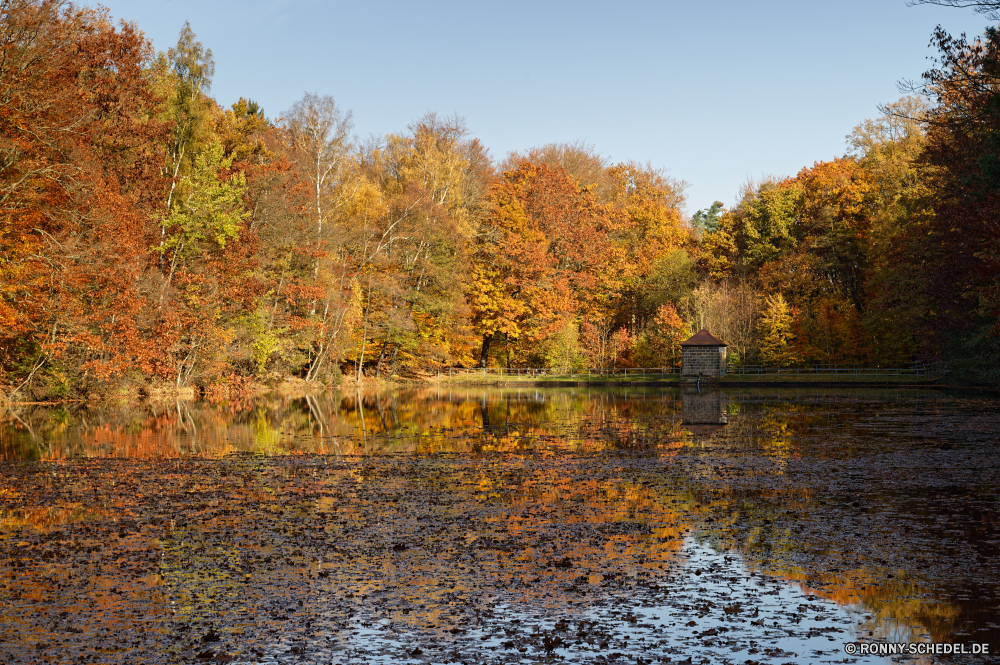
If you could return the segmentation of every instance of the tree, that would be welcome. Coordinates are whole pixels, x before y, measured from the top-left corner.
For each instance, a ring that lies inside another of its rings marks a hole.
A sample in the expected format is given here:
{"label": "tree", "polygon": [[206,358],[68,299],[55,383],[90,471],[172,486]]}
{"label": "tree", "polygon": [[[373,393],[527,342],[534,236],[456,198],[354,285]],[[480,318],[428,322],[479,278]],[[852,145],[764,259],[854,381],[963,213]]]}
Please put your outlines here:
{"label": "tree", "polygon": [[699,281],[699,277],[695,261],[687,250],[678,248],[667,252],[656,260],[642,288],[644,308],[655,312],[664,305],[670,304],[674,306],[688,298]]}
{"label": "tree", "polygon": [[703,234],[701,245],[708,259],[706,267],[719,275],[735,270],[741,277],[751,274],[769,261],[774,261],[797,247],[803,238],[803,230],[800,222],[803,191],[793,179],[778,180],[769,177],[761,182],[747,181],[740,203],[721,217],[715,231]]}
{"label": "tree", "polygon": [[661,352],[661,362],[653,366],[671,366],[679,363],[681,356],[681,342],[689,336],[690,331],[679,316],[675,307],[669,304],[663,304],[658,309],[654,321],[654,331],[657,336]]}
{"label": "tree", "polygon": [[607,195],[609,187],[608,174],[609,160],[597,152],[595,146],[586,144],[582,140],[568,143],[549,143],[539,147],[532,148],[525,153],[511,152],[498,166],[500,173],[515,169],[523,162],[546,165],[555,170],[562,169],[582,187],[592,187],[597,195],[602,198]]}
{"label": "tree", "polygon": [[868,273],[866,244],[870,241],[870,195],[872,189],[868,172],[852,158],[836,158],[829,162],[817,162],[812,168],[802,169],[795,180],[801,193],[800,232],[805,250],[815,257],[812,268],[821,272],[824,279],[840,288],[860,314],[865,308],[864,280]]}
{"label": "tree", "polygon": [[[358,160],[361,174],[379,191],[385,210],[378,219],[372,218],[380,235],[372,240],[371,247],[385,247],[361,278],[367,291],[371,286],[370,311],[366,309],[364,350],[371,346],[376,372],[386,365],[404,370],[427,369],[467,358],[471,347],[465,298],[465,278],[468,273],[468,244],[478,231],[481,200],[491,170],[484,168],[485,151],[476,139],[471,139],[461,117],[442,118],[430,112],[409,125],[409,132],[362,145]],[[362,353],[354,355],[360,365]]]}
{"label": "tree", "polygon": [[1000,21],[1000,3],[996,0],[907,0],[907,6],[913,6],[927,4],[951,7],[964,8],[973,8],[975,12],[983,15],[990,20],[995,21]]}
{"label": "tree", "polygon": [[681,361],[681,342],[689,336],[689,329],[678,314],[673,304],[666,303],[659,306],[655,314],[635,342],[632,358],[636,365],[644,367],[673,367]]}
{"label": "tree", "polygon": [[353,127],[352,114],[339,108],[332,97],[307,93],[285,113],[285,125],[302,172],[308,177],[312,193],[317,249],[322,252],[324,226],[329,226],[334,217],[349,198],[349,190],[345,179],[348,157],[352,148],[350,133]]}
{"label": "tree", "polygon": [[868,233],[864,240],[866,265],[865,290],[867,303],[863,317],[863,326],[868,333],[866,345],[872,348],[876,362],[898,365],[912,360],[931,306],[926,290],[926,265],[914,260],[921,237],[920,231],[934,216],[933,193],[930,187],[933,168],[922,159],[927,143],[927,127],[923,121],[930,107],[922,97],[909,96],[892,103],[880,106],[880,117],[860,123],[847,138],[852,155],[866,172],[870,190],[867,196]]}
{"label": "tree", "polygon": [[213,104],[208,95],[214,70],[214,61],[210,49],[205,49],[192,30],[189,22],[185,21],[176,45],[168,50],[165,62],[159,63],[161,86],[168,90],[165,119],[173,122],[171,137],[167,147],[167,161],[165,165],[165,175],[170,178],[170,188],[165,202],[168,213],[172,210],[175,189],[183,168],[190,166],[198,143],[205,140],[209,127],[209,118]]}
{"label": "tree", "polygon": [[546,339],[543,345],[543,353],[546,366],[561,369],[583,367],[586,357],[580,351],[577,325],[571,321]]}
{"label": "tree", "polygon": [[[374,202],[378,207],[377,196],[371,186],[365,189],[362,180],[352,177],[352,154],[354,146],[350,134],[353,127],[351,113],[341,110],[332,97],[306,93],[285,115],[285,131],[291,150],[291,158],[299,175],[309,188],[308,216],[312,219],[311,241],[309,245],[312,276],[299,275],[299,279],[309,280],[316,290],[308,306],[308,316],[314,336],[311,341],[306,379],[315,379],[332,351],[340,348],[340,336],[348,319],[354,295],[351,279],[359,264],[348,256],[346,245],[357,236],[356,229],[345,228],[349,215],[346,208],[352,204],[365,221],[375,214],[367,203]],[[293,251],[302,251],[305,247],[297,247]]]}
{"label": "tree", "polygon": [[1000,372],[990,359],[1000,353],[1000,236],[1000,39],[1000,30],[988,26],[982,38],[970,42],[964,38],[954,39],[939,27],[934,38],[941,53],[934,68],[924,74],[926,92],[936,103],[927,113],[927,146],[920,161],[931,167],[927,173],[934,213],[911,229],[913,253],[925,273],[926,293],[933,304],[933,316],[929,322],[934,335],[924,336],[951,352],[952,365],[981,380],[1000,381]]}
{"label": "tree", "polygon": [[724,204],[716,200],[708,209],[696,211],[692,216],[691,221],[692,228],[701,233],[709,233],[717,231],[721,215],[724,210]]}
{"label": "tree", "polygon": [[691,330],[708,329],[728,344],[730,362],[745,362],[756,356],[760,346],[759,327],[761,297],[758,289],[753,282],[747,281],[724,280],[717,283],[706,279],[681,303],[684,316]]}
{"label": "tree", "polygon": [[141,289],[150,237],[154,232],[152,203],[159,194],[162,143],[167,127],[156,119],[156,98],[145,70],[153,51],[135,27],[126,23],[116,30],[105,13],[56,2],[11,1],[0,5],[0,186],[0,321],[0,385],[20,390],[47,369],[54,388],[62,392],[94,379],[100,381],[134,368],[154,373],[163,369],[143,313],[144,299]]}
{"label": "tree", "polygon": [[179,261],[206,253],[206,243],[209,248],[225,248],[227,242],[237,237],[240,225],[248,215],[243,208],[243,197],[246,185],[246,176],[238,171],[227,178],[222,173],[232,167],[235,155],[225,156],[221,142],[217,139],[196,158],[192,172],[180,179],[178,202],[164,221],[165,239],[158,251],[171,256],[171,277]]}
{"label": "tree", "polygon": [[789,305],[780,294],[773,294],[766,297],[764,301],[759,324],[762,338],[760,353],[762,362],[767,365],[787,366],[797,361],[792,347],[790,343],[793,337],[793,319]]}
{"label": "tree", "polygon": [[479,364],[486,365],[492,340],[499,334],[514,339],[541,340],[562,327],[575,316],[585,316],[597,303],[599,277],[612,254],[608,239],[608,209],[597,202],[591,191],[582,188],[562,170],[525,162],[505,173],[502,179],[491,187],[487,199],[488,211],[474,249],[472,278],[468,294],[475,329],[483,339]]}

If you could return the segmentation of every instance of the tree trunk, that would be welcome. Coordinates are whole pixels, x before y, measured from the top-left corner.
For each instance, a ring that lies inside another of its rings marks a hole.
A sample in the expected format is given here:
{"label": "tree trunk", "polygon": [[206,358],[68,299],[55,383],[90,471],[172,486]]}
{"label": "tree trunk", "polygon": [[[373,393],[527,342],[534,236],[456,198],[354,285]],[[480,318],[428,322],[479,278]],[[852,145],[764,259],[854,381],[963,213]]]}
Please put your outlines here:
{"label": "tree trunk", "polygon": [[382,348],[376,364],[376,378],[380,378],[383,362],[386,356],[386,352],[389,346],[390,346],[390,342],[387,341],[382,344]]}
{"label": "tree trunk", "polygon": [[363,331],[361,351],[360,357],[357,368],[357,381],[360,386],[363,374],[363,367],[367,336],[368,318],[370,307],[370,300],[371,288],[369,284],[368,293],[368,297],[365,310]]}
{"label": "tree trunk", "polygon": [[493,428],[490,419],[487,402],[483,399],[479,404],[482,421],[483,431],[486,432],[492,432]]}
{"label": "tree trunk", "polygon": [[490,345],[494,336],[490,334],[484,334],[479,365],[480,367],[484,368],[488,366],[489,351]]}
{"label": "tree trunk", "polygon": [[390,377],[395,376],[397,371],[399,350],[399,346],[398,344],[393,347],[393,353],[390,362]]}

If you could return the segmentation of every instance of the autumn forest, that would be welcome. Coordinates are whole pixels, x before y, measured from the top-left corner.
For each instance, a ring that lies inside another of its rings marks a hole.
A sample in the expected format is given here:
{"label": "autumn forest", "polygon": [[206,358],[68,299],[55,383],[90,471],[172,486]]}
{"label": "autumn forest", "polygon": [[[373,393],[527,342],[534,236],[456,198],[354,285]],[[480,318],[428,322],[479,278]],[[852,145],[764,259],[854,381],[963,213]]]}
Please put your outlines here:
{"label": "autumn forest", "polygon": [[290,108],[270,117],[248,96],[226,109],[212,99],[213,56],[186,24],[175,46],[157,54],[136,25],[116,22],[107,13],[49,0],[3,0],[0,4],[0,395],[22,399],[95,396],[159,386],[191,387],[427,377],[446,367],[665,367],[679,363],[679,342],[704,326],[729,343],[729,362],[783,366],[836,362],[896,367],[919,361],[945,361],[956,381],[1000,383],[1000,32],[989,27],[979,39],[954,38],[941,28],[932,38],[938,57],[922,81],[854,127],[842,156],[804,166],[793,176],[750,179],[729,205],[685,214],[684,182],[641,162],[609,163],[593,145],[554,143],[497,158],[469,132],[462,118],[430,114],[412,120],[405,133],[358,139],[349,112],[328,95],[306,94]]}

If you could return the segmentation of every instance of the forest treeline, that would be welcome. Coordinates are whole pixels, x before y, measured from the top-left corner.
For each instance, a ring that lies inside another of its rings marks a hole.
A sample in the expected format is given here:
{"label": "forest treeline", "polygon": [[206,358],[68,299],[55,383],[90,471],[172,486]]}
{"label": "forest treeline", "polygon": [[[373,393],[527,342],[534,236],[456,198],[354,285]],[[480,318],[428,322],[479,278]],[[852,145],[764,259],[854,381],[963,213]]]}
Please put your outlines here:
{"label": "forest treeline", "polygon": [[149,385],[202,386],[301,379],[320,382],[433,373],[445,366],[663,366],[678,363],[680,340],[704,326],[729,343],[730,362],[777,364],[822,363],[904,364],[916,360],[944,360],[966,380],[998,382],[1000,119],[1000,35],[990,27],[978,41],[935,33],[939,58],[922,85],[852,131],[843,156],[804,167],[796,176],[747,182],[734,202],[684,216],[684,183],[640,162],[611,163],[586,144],[550,144],[495,160],[458,117],[422,116],[403,133],[356,140],[350,113],[328,96],[307,94],[277,118],[247,98],[225,109],[211,97],[213,57],[186,24],[175,47],[157,54],[135,24],[114,23],[108,13],[50,0],[1,0],[0,22],[0,392],[24,396],[84,395]]}

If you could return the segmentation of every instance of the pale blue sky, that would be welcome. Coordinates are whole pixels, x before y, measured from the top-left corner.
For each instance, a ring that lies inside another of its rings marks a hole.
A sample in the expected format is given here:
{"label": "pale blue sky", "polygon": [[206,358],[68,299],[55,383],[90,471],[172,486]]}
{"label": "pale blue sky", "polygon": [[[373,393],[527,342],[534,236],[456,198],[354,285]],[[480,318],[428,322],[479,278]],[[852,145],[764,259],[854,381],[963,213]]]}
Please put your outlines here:
{"label": "pale blue sky", "polygon": [[400,131],[426,111],[460,115],[496,158],[543,143],[584,140],[613,161],[647,161],[688,182],[688,213],[719,199],[730,206],[746,176],[793,175],[801,168],[845,153],[844,138],[861,120],[877,115],[877,104],[898,99],[897,80],[918,78],[928,65],[930,35],[938,22],[954,33],[978,34],[988,21],[969,10],[906,5],[904,0],[839,0],[636,2],[328,2],[321,0],[247,0],[237,3],[202,0],[103,0],[113,17],[135,21],[160,51],[174,44],[185,19],[216,58],[213,94],[226,107],[243,95],[260,103],[269,117],[278,116],[307,91],[330,95],[353,113],[358,136]]}

